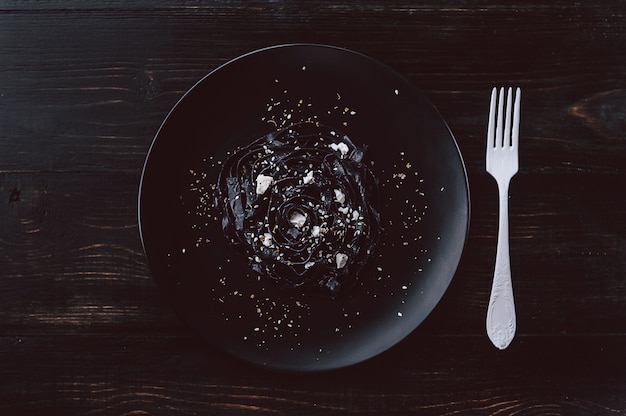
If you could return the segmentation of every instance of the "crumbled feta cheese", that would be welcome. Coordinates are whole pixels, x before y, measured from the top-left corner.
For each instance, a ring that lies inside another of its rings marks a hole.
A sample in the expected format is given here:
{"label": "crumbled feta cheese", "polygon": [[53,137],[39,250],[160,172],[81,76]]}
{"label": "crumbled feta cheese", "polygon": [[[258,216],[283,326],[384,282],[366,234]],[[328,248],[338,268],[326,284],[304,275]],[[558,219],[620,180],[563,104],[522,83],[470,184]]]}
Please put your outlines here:
{"label": "crumbled feta cheese", "polygon": [[312,170],[310,172],[309,170],[305,176],[304,176],[303,180],[304,184],[308,184],[314,181],[314,179],[313,174],[314,174]]}
{"label": "crumbled feta cheese", "polygon": [[259,174],[256,179],[256,192],[259,196],[260,195],[264,194],[267,190],[273,183],[274,181],[273,177],[264,175],[263,174]]}
{"label": "crumbled feta cheese", "polygon": [[294,211],[291,215],[289,220],[292,225],[293,225],[297,228],[301,228],[305,225],[307,217],[302,213],[298,211]]}
{"label": "crumbled feta cheese", "polygon": [[346,266],[348,260],[348,256],[346,254],[342,253],[337,253],[335,257],[336,263],[336,265],[338,269],[342,268]]}
{"label": "crumbled feta cheese", "polygon": [[342,191],[338,189],[334,189],[335,196],[335,200],[341,204],[343,204],[345,201],[345,195]]}
{"label": "crumbled feta cheese", "polygon": [[352,220],[354,221],[358,220],[360,215],[358,211],[356,210],[355,209],[352,213]]}
{"label": "crumbled feta cheese", "polygon": [[265,247],[272,247],[273,245],[273,237],[271,233],[264,233],[261,237],[262,242]]}
{"label": "crumbled feta cheese", "polygon": [[307,270],[316,264],[313,262],[306,262],[304,266],[306,270]]}
{"label": "crumbled feta cheese", "polygon": [[313,226],[311,232],[312,237],[319,237],[320,235],[321,230],[319,226],[315,225],[317,226]]}
{"label": "crumbled feta cheese", "polygon": [[342,142],[338,143],[333,143],[329,145],[332,150],[340,152],[342,157],[346,156],[349,150],[348,146],[345,143]]}

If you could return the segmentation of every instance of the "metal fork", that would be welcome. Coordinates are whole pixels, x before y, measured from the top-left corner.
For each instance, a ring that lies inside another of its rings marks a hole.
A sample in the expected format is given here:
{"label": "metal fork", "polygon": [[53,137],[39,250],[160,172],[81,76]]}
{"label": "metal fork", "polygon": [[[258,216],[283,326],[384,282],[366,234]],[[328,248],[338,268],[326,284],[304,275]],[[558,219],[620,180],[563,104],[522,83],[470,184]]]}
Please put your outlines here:
{"label": "metal fork", "polygon": [[516,89],[514,105],[512,88],[509,87],[506,96],[506,109],[504,109],[505,89],[501,87],[499,94],[494,86],[491,96],[486,152],[486,170],[497,182],[499,193],[499,224],[495,267],[491,293],[487,313],[486,324],[487,334],[494,345],[501,350],[507,348],[514,336],[516,329],[516,319],[511,277],[509,253],[508,192],[510,180],[518,170],[519,121],[521,92],[520,88]]}

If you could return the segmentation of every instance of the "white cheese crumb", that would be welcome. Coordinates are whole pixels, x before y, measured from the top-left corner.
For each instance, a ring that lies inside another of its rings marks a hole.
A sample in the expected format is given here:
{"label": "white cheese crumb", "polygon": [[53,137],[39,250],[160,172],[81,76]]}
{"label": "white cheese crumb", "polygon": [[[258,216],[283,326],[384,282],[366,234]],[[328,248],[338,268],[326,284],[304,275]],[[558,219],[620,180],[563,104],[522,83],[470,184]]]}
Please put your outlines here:
{"label": "white cheese crumb", "polygon": [[307,271],[310,267],[311,267],[315,265],[315,263],[313,262],[306,262],[304,266]]}
{"label": "white cheese crumb", "polygon": [[256,192],[259,196],[260,195],[264,194],[267,190],[273,183],[274,181],[273,177],[264,175],[263,174],[259,174],[256,179]]}
{"label": "white cheese crumb", "polygon": [[345,195],[342,191],[338,189],[334,189],[335,196],[335,200],[341,204],[343,204],[345,201]]}
{"label": "white cheese crumb", "polygon": [[289,220],[291,224],[295,226],[297,228],[301,228],[305,225],[306,221],[306,216],[300,212],[298,211],[294,211],[291,215]]}
{"label": "white cheese crumb", "polygon": [[345,143],[342,142],[338,143],[333,143],[329,145],[330,148],[335,151],[339,151],[340,152],[342,157],[346,156],[349,150],[348,146]]}
{"label": "white cheese crumb", "polygon": [[357,221],[358,220],[360,215],[358,211],[356,210],[355,209],[352,213],[352,219],[353,221]]}
{"label": "white cheese crumb", "polygon": [[320,235],[321,230],[319,226],[315,225],[317,226],[313,226],[311,232],[312,237],[319,237]]}
{"label": "white cheese crumb", "polygon": [[347,263],[348,257],[346,254],[342,253],[337,253],[336,256],[336,265],[338,269],[345,267]]}
{"label": "white cheese crumb", "polygon": [[308,171],[306,175],[304,176],[303,180],[304,184],[308,184],[314,181],[314,177],[313,176],[314,172],[311,170],[312,171]]}
{"label": "white cheese crumb", "polygon": [[338,208],[338,209],[342,214],[347,215],[349,211],[350,208],[348,207],[342,207]]}
{"label": "white cheese crumb", "polygon": [[273,245],[273,237],[271,233],[264,233],[261,239],[264,246],[267,247],[272,247]]}

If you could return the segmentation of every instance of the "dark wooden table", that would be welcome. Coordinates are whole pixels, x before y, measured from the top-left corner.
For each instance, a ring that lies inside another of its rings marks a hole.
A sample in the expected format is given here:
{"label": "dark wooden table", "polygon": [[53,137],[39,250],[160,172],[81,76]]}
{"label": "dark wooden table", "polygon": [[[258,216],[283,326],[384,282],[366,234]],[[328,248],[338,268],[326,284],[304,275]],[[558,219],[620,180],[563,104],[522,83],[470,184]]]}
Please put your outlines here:
{"label": "dark wooden table", "polygon": [[[626,183],[626,4],[622,1],[444,2],[382,1],[338,2],[273,1],[129,1],[70,2],[52,1],[5,1],[0,4],[0,415],[282,414],[315,415],[373,414],[470,415],[618,415],[626,409],[626,207],[623,196]],[[259,47],[292,42],[324,43],[350,48],[386,62],[425,92],[449,123],[466,161],[472,196],[471,227],[464,256],[451,286],[428,320],[397,346],[368,362],[329,373],[310,375],[279,374],[250,367],[210,347],[176,319],[152,281],[139,239],[136,206],[140,170],[153,136],[172,105],[203,75],[230,59]],[[494,262],[498,190],[484,169],[484,144],[490,87],[509,84],[523,87],[521,170],[512,182],[510,198],[512,266],[518,317],[518,334],[510,347],[502,352],[491,346],[483,328]]]}

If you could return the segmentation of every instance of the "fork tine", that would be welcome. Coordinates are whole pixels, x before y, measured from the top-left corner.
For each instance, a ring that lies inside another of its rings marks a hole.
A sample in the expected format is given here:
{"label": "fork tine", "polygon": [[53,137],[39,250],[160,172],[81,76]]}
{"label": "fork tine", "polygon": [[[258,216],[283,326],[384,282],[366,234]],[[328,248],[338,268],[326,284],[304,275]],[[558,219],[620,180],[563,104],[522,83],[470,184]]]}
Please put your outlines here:
{"label": "fork tine", "polygon": [[512,138],[512,147],[517,149],[519,142],[519,135],[520,113],[521,89],[518,87],[516,90],[515,98],[514,113],[513,117]]}
{"label": "fork tine", "polygon": [[511,147],[511,119],[513,111],[512,108],[512,89],[513,88],[509,87],[507,93],[506,101],[505,122],[503,136],[503,147]]}
{"label": "fork tine", "polygon": [[492,90],[490,105],[489,118],[488,124],[487,139],[487,148],[494,147],[495,145],[495,137],[494,132],[495,128],[496,104],[496,99],[497,89],[495,86]]}
{"label": "fork tine", "polygon": [[496,130],[495,143],[495,147],[502,147],[503,143],[503,109],[504,93],[504,89],[505,88],[501,87],[499,92],[498,103],[497,119]]}

